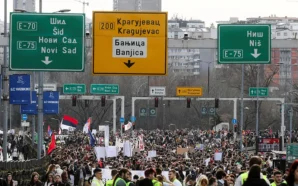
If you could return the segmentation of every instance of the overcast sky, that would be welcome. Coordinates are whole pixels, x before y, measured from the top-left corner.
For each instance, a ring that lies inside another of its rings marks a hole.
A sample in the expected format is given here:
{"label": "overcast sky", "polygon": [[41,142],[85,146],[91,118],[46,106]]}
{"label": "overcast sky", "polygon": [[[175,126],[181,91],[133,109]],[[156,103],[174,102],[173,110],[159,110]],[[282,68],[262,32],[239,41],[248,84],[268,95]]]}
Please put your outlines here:
{"label": "overcast sky", "polygon": [[[227,20],[231,17],[238,17],[243,20],[247,17],[268,16],[272,14],[279,16],[298,17],[298,0],[162,0],[162,10],[169,12],[169,18],[171,18],[173,14],[177,14],[186,18],[199,19],[204,20],[208,26],[218,20]],[[62,9],[71,9],[73,13],[82,13],[83,9],[83,4],[74,0],[43,0],[43,12],[53,12]],[[87,17],[92,18],[92,11],[96,10],[100,11],[105,10],[112,10],[113,4],[112,0],[89,0],[89,6],[86,6],[86,13]],[[0,0],[0,19],[3,20],[4,5],[3,4],[4,0]],[[8,11],[11,12],[13,5],[13,0],[8,0]],[[38,8],[38,0],[37,1],[37,6]]]}

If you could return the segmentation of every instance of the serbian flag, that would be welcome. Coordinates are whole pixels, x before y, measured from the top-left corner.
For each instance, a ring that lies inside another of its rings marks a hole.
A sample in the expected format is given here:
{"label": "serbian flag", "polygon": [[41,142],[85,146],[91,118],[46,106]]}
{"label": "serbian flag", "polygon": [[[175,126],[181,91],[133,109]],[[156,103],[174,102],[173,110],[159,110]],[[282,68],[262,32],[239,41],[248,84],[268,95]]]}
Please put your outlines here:
{"label": "serbian flag", "polygon": [[56,143],[55,134],[53,133],[52,132],[51,141],[49,145],[47,154],[49,155],[56,147]]}
{"label": "serbian flag", "polygon": [[70,130],[74,130],[78,125],[78,120],[70,116],[66,115],[64,115],[62,120],[61,122],[61,126],[60,126],[63,131],[63,129]]}
{"label": "serbian flag", "polygon": [[88,130],[90,141],[91,148],[92,147],[96,146],[95,145],[95,140],[90,130]]}
{"label": "serbian flag", "polygon": [[50,126],[48,124],[48,131],[47,129],[48,135],[49,136],[51,136],[52,132]]}
{"label": "serbian flag", "polygon": [[91,117],[89,117],[83,128],[83,133],[88,133],[90,129],[91,123]]}

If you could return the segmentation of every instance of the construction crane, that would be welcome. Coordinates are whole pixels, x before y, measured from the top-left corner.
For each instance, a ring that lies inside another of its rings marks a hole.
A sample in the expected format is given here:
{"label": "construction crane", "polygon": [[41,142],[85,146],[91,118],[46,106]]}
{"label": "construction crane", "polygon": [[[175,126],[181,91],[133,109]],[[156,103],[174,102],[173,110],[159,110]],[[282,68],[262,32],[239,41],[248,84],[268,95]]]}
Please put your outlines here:
{"label": "construction crane", "polygon": [[83,6],[83,13],[85,13],[85,6],[89,6],[89,2],[86,2],[86,0],[73,0],[76,1],[82,4]]}

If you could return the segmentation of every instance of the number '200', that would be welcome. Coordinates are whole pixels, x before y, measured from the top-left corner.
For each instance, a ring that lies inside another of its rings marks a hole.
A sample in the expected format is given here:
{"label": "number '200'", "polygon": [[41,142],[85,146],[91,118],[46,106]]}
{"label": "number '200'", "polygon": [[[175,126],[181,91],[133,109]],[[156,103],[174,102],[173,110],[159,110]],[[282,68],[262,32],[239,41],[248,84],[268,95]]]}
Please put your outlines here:
{"label": "number '200'", "polygon": [[114,30],[114,23],[108,22],[101,22],[100,25],[100,29],[103,30]]}

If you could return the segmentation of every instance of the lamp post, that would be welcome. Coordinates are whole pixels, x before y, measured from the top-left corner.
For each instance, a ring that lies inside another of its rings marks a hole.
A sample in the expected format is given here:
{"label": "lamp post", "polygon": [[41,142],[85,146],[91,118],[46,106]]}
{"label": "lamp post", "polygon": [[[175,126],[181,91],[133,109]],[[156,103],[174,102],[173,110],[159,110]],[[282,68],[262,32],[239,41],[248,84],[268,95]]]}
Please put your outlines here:
{"label": "lamp post", "polygon": [[[293,98],[293,94],[291,93],[297,92],[293,90],[293,83],[292,67],[294,66],[298,66],[298,64],[288,64],[284,62],[281,62],[276,65],[278,66],[282,65],[286,70],[285,71],[286,74],[284,84],[284,95],[285,101],[289,92],[290,94],[290,107],[288,111],[289,117],[289,122],[290,140],[290,144],[292,141],[292,134],[293,116],[293,104],[292,106]],[[288,70],[290,66],[291,67],[291,71],[290,84],[291,85],[290,90],[291,91],[287,92],[288,74]],[[285,105],[286,107],[286,104]]]}

